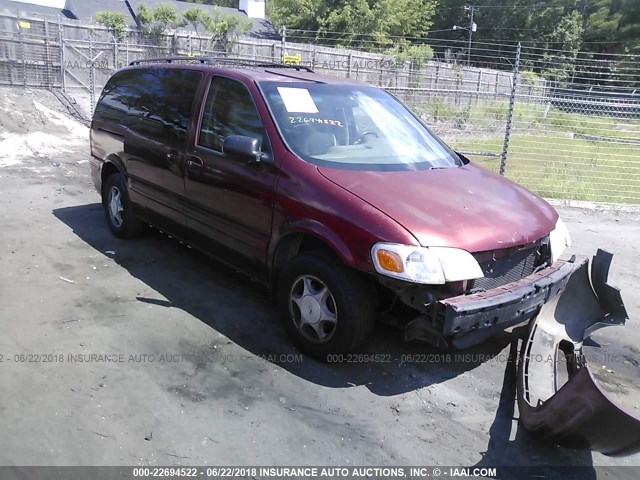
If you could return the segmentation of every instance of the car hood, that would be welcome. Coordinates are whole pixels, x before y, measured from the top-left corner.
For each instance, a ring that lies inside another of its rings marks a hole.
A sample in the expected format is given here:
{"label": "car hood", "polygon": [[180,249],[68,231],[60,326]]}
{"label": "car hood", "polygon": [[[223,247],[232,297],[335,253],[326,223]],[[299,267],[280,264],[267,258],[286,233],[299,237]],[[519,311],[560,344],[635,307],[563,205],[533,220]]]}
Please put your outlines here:
{"label": "car hood", "polygon": [[464,166],[442,169],[418,171],[358,171],[318,167],[323,176],[372,205],[399,223],[415,236],[422,246],[439,246],[461,248],[471,252],[492,250],[527,244],[547,235],[555,226],[558,216],[555,210],[545,200],[502,176],[470,163]]}

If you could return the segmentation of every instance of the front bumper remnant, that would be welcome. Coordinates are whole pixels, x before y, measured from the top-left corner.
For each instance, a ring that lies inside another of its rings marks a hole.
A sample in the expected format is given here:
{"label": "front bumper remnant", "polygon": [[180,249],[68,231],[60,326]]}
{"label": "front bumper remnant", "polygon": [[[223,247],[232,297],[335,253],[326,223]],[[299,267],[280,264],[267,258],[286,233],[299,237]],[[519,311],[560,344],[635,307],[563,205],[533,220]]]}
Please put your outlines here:
{"label": "front bumper remnant", "polygon": [[440,309],[440,318],[443,323],[443,336],[460,336],[466,333],[497,326],[504,328],[508,326],[528,320],[536,313],[539,307],[558,294],[565,286],[575,266],[572,262],[558,261],[554,265],[522,279],[488,291],[444,299],[438,302]]}
{"label": "front bumper remnant", "polygon": [[599,249],[592,262],[589,276],[588,260],[581,264],[569,278],[564,292],[552,298],[544,305],[531,325],[529,336],[522,349],[518,374],[518,400],[520,420],[528,431],[561,445],[572,448],[588,448],[612,456],[622,456],[640,451],[640,416],[617,404],[613,396],[604,391],[593,377],[582,351],[583,341],[599,328],[612,325],[623,325],[628,318],[619,290],[606,284],[612,255]]}

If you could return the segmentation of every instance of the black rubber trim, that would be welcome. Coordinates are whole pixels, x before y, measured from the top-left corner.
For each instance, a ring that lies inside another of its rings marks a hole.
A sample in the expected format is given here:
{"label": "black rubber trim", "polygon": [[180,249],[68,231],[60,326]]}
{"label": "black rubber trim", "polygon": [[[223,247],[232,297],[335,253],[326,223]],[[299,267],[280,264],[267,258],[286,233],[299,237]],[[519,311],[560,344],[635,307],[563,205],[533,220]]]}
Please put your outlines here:
{"label": "black rubber trim", "polygon": [[440,319],[443,323],[443,334],[447,336],[460,334],[505,323],[513,324],[516,319],[526,320],[534,314],[538,308],[563,290],[574,268],[574,264],[570,262],[558,261],[552,266],[525,278],[485,292],[458,296],[438,301]]}

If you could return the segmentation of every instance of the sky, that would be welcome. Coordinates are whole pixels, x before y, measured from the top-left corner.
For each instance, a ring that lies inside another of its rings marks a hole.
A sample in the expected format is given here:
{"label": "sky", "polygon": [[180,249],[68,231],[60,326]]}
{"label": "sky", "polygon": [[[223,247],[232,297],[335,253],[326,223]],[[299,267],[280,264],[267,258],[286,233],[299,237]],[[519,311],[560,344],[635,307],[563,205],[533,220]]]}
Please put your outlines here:
{"label": "sky", "polygon": [[65,4],[65,0],[13,0],[14,2],[25,3],[43,6],[56,8],[63,9]]}

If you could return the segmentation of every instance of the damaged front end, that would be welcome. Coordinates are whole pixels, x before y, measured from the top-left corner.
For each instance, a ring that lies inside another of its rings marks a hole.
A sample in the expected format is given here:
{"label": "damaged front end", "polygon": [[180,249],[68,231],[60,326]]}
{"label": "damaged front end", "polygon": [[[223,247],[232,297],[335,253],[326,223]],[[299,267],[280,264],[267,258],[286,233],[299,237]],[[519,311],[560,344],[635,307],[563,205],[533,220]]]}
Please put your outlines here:
{"label": "damaged front end", "polygon": [[588,448],[612,456],[622,456],[640,451],[640,416],[621,405],[599,385],[590,369],[583,351],[584,342],[596,330],[606,326],[623,325],[628,318],[619,290],[606,284],[612,255],[599,249],[592,261],[589,274],[589,262],[585,260],[568,278],[564,289],[559,290],[544,304],[531,324],[529,336],[522,349],[518,375],[518,401],[521,423],[532,433],[566,447],[575,448]]}
{"label": "damaged front end", "polygon": [[[574,268],[574,263],[557,259],[570,240],[563,223],[558,220],[556,229],[540,239],[520,245],[472,253],[453,248],[435,247],[426,248],[383,243],[374,245],[372,256],[377,271],[381,274],[378,278],[385,291],[391,293],[393,301],[382,305],[391,305],[380,318],[404,329],[405,341],[420,340],[445,349],[451,344],[458,348],[469,348],[510,327],[527,321],[535,315],[541,306],[563,289]],[[404,312],[400,309],[391,312],[397,300],[410,309]]]}
{"label": "damaged front end", "polygon": [[558,260],[552,266],[541,269],[523,278],[490,289],[468,294],[442,296],[438,298],[438,291],[434,289],[427,290],[424,286],[402,284],[388,280],[383,280],[383,285],[393,292],[402,302],[421,314],[403,324],[405,341],[421,340],[440,348],[446,348],[451,344],[457,348],[463,349],[478,344],[509,327],[528,321],[538,312],[539,308],[564,289],[569,278],[574,269],[574,262]]}

